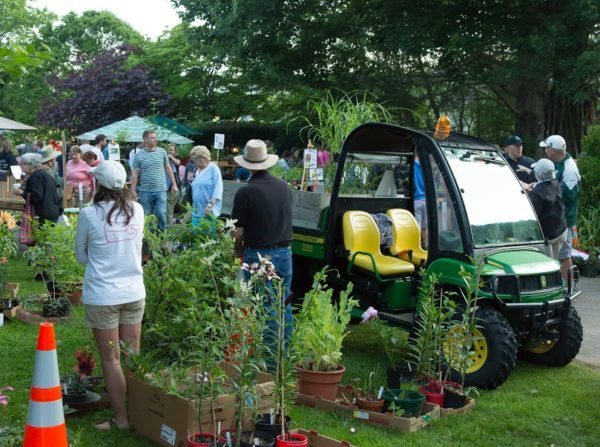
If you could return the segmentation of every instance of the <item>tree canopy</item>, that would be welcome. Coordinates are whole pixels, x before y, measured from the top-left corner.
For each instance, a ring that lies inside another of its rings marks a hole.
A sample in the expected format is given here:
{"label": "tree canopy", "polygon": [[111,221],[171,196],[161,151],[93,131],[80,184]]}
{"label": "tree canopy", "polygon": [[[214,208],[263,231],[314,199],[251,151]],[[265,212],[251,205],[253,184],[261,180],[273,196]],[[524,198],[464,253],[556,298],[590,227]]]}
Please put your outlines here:
{"label": "tree canopy", "polygon": [[150,76],[146,67],[139,65],[132,67],[127,66],[128,57],[136,48],[126,45],[103,51],[94,57],[89,66],[81,70],[72,71],[64,77],[48,76],[47,81],[53,89],[53,95],[44,101],[38,118],[40,122],[78,133],[88,131],[128,117],[135,113],[141,116],[160,112],[168,112],[169,96],[164,93],[160,85]]}

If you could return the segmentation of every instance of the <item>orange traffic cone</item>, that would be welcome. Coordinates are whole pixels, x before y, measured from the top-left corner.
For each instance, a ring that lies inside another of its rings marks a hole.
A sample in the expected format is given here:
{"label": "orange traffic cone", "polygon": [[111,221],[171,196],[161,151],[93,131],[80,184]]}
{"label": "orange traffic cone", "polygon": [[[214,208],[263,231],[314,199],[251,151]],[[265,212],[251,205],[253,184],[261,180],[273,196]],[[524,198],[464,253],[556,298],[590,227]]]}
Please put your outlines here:
{"label": "orange traffic cone", "polygon": [[31,390],[27,424],[25,430],[25,434],[23,447],[68,447],[68,443],[63,408],[58,366],[54,328],[52,323],[42,322],[40,326]]}

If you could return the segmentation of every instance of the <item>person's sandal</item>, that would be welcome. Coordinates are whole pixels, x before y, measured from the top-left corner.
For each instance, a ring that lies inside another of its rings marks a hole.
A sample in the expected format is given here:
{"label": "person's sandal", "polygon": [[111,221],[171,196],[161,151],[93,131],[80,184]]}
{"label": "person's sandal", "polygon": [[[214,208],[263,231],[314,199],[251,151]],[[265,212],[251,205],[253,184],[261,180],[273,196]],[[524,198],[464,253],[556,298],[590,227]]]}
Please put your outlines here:
{"label": "person's sandal", "polygon": [[112,429],[123,430],[128,429],[128,427],[124,427],[122,428],[117,426],[114,417],[105,421],[99,422],[94,424],[94,428],[99,429],[97,430],[107,431]]}

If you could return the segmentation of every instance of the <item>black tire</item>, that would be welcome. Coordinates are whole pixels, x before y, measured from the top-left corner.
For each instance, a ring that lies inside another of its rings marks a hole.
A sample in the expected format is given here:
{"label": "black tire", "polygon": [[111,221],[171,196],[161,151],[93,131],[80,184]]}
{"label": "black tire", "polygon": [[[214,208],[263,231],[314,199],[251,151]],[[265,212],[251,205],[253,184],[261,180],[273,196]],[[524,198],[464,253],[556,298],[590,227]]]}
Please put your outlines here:
{"label": "black tire", "polygon": [[561,367],[570,363],[576,356],[580,349],[583,338],[583,330],[580,318],[576,310],[571,306],[569,313],[561,321],[559,327],[559,338],[548,351],[541,353],[536,353],[529,351],[523,351],[520,356],[526,360],[535,363],[556,367]]}
{"label": "black tire", "polygon": [[[517,358],[517,341],[514,333],[510,325],[503,315],[495,309],[488,306],[482,305],[476,310],[477,324],[478,328],[482,335],[485,343],[487,355],[485,362],[479,369],[466,375],[465,380],[465,386],[472,386],[483,389],[494,389],[506,381],[516,364]],[[451,374],[455,380],[459,379],[457,373]]]}

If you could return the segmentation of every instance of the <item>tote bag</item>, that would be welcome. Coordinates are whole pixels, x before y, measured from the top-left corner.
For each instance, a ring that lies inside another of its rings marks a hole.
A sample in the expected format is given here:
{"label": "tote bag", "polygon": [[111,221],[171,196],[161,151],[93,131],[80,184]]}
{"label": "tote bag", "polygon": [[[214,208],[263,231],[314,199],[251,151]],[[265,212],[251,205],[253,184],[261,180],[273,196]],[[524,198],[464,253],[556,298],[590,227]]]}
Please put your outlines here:
{"label": "tote bag", "polygon": [[33,237],[33,220],[35,217],[35,212],[33,206],[30,201],[29,195],[27,195],[24,211],[21,218],[19,234],[19,243],[29,246],[33,246],[35,243]]}

